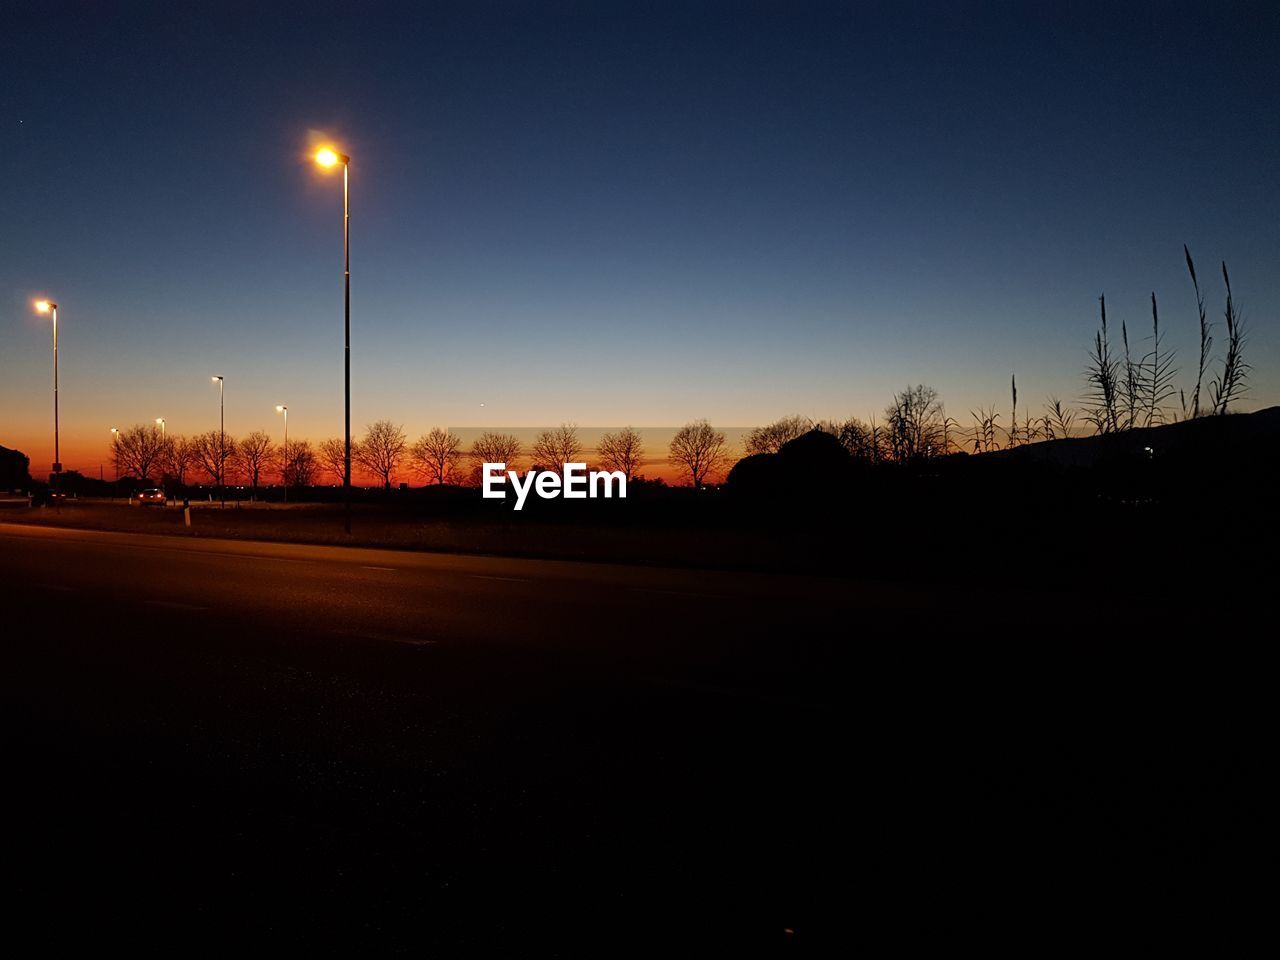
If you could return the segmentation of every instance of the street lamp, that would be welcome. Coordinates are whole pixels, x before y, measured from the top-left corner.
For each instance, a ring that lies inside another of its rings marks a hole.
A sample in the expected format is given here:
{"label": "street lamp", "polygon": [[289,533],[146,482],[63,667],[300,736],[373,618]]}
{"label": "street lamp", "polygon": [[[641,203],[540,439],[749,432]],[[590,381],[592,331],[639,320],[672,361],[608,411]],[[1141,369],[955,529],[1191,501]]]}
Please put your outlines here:
{"label": "street lamp", "polygon": [[287,443],[287,429],[288,409],[287,405],[277,405],[275,409],[277,413],[282,413],[284,417],[284,442],[282,456],[282,483],[284,490],[284,502],[287,503],[288,495],[288,483],[289,455]]}
{"label": "street lamp", "polygon": [[156,418],[155,423],[161,427],[162,437],[162,441],[165,435],[165,430],[166,422],[165,418],[161,417],[162,418]]}
{"label": "street lamp", "polygon": [[220,390],[220,434],[219,467],[218,477],[220,489],[221,505],[225,510],[225,431],[224,378],[218,375],[211,376],[211,382],[218,383]]}
{"label": "street lamp", "polygon": [[111,428],[113,452],[113,457],[115,469],[115,481],[112,499],[118,494],[119,478],[119,431],[117,427]]}
{"label": "street lamp", "polygon": [[344,363],[345,389],[345,445],[344,468],[344,521],[346,534],[351,532],[351,441],[350,418],[350,270],[349,247],[349,157],[330,148],[322,148],[315,155],[315,162],[323,168],[332,168],[341,163],[343,170],[344,206]]}
{"label": "street lamp", "polygon": [[36,312],[43,314],[48,313],[52,315],[52,338],[54,381],[55,456],[52,468],[51,482],[55,493],[58,487],[57,480],[62,468],[60,460],[60,448],[59,425],[58,343],[57,304],[47,300],[40,300],[35,303]]}

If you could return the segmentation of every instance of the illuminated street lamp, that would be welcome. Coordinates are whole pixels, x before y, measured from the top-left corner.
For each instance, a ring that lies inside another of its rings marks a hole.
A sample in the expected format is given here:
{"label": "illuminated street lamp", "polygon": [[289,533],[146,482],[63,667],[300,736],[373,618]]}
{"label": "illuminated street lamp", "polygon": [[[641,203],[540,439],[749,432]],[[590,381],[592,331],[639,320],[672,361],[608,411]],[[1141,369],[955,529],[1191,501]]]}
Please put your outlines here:
{"label": "illuminated street lamp", "polygon": [[330,148],[322,148],[315,155],[315,162],[323,168],[333,168],[341,163],[343,170],[344,204],[344,348],[345,404],[344,510],[345,530],[349,535],[351,529],[351,440],[350,417],[350,275],[349,242],[349,157]]}
{"label": "illuminated street lamp", "polygon": [[56,493],[58,486],[57,480],[62,468],[60,460],[58,358],[58,339],[57,304],[47,300],[40,300],[35,303],[36,312],[43,314],[48,313],[52,315],[52,336],[54,383],[55,456],[52,467],[51,484]]}
{"label": "illuminated street lamp", "polygon": [[287,429],[288,409],[287,405],[277,405],[275,409],[277,413],[282,413],[284,417],[284,441],[282,457],[282,483],[284,490],[284,502],[287,503],[288,495],[288,478],[289,456],[287,441]]}
{"label": "illuminated street lamp", "polygon": [[211,376],[211,382],[218,383],[220,390],[220,434],[219,467],[218,477],[220,489],[221,505],[225,509],[225,412],[224,401],[225,397],[224,384],[224,377],[217,375]]}
{"label": "illuminated street lamp", "polygon": [[162,441],[165,435],[165,430],[166,422],[165,418],[161,417],[162,418],[156,418],[155,423],[161,427],[162,437]]}

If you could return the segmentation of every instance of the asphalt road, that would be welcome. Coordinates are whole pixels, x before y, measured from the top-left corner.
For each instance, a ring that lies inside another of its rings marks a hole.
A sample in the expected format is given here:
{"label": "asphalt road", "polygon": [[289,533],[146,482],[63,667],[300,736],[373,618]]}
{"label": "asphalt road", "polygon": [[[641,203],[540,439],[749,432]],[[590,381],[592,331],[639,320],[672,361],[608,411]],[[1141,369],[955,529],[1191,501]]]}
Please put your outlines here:
{"label": "asphalt road", "polygon": [[[946,935],[1014,909],[1022,921],[1059,908],[1087,875],[1095,902],[1122,868],[1171,877],[1247,834],[1181,828],[1201,811],[1238,803],[1228,772],[1248,763],[1244,746],[1223,741],[1257,716],[1220,713],[1210,692],[1238,678],[1193,654],[1153,657],[1144,641],[1119,656],[1113,640],[1152,618],[1142,605],[1107,610],[1105,631],[1059,594],[1028,595],[976,616],[966,588],[99,533],[0,523],[4,698],[10,827],[5,855],[12,917],[39,930],[50,950],[91,941],[183,950],[249,943],[289,948],[444,949],[452,956],[499,946],[566,955],[690,949],[765,956],[873,945],[890,929],[902,941]],[[1202,685],[1193,699],[1179,686],[1193,671]]]}

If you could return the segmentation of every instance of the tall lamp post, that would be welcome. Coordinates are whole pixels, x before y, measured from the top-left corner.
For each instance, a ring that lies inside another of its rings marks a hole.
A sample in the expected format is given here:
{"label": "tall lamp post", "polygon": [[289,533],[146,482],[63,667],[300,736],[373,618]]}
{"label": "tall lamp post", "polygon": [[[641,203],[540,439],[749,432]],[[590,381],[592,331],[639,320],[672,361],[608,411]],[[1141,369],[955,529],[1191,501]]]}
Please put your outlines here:
{"label": "tall lamp post", "polygon": [[52,317],[52,337],[54,384],[55,458],[52,466],[51,485],[56,494],[58,487],[58,477],[62,468],[60,456],[59,417],[58,339],[57,303],[45,300],[35,302],[35,309],[40,313],[50,313]]}
{"label": "tall lamp post", "polygon": [[224,404],[225,394],[223,376],[213,375],[210,381],[219,384],[220,392],[220,433],[219,466],[218,476],[220,491],[221,507],[225,510],[225,408]]}
{"label": "tall lamp post", "polygon": [[351,530],[351,440],[350,417],[350,275],[349,242],[349,156],[337,152],[329,148],[323,148],[316,153],[315,160],[322,167],[331,168],[341,164],[343,169],[344,207],[344,364],[345,390],[345,446],[344,469],[344,520],[345,532],[349,534]]}
{"label": "tall lamp post", "polygon": [[284,442],[282,456],[282,483],[284,490],[284,502],[287,503],[288,499],[288,484],[289,454],[287,442],[288,435],[287,430],[288,409],[287,405],[276,405],[276,411],[283,414],[284,418]]}
{"label": "tall lamp post", "polygon": [[162,437],[162,441],[165,436],[165,432],[166,422],[165,418],[161,417],[162,418],[156,418],[155,423],[161,427]]}
{"label": "tall lamp post", "polygon": [[111,428],[113,452],[113,458],[115,470],[115,479],[112,500],[118,495],[119,489],[119,451],[118,447],[119,441],[119,431],[117,427]]}

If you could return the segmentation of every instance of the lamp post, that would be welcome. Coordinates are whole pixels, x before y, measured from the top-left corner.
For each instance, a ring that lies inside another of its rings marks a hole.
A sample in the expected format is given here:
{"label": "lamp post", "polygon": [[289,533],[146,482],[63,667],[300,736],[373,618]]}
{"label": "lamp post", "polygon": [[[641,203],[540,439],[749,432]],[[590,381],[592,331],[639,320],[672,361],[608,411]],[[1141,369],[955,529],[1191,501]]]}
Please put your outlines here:
{"label": "lamp post", "polygon": [[344,205],[344,332],[345,436],[344,477],[344,531],[349,534],[351,530],[351,441],[350,418],[350,276],[349,243],[349,156],[337,152],[329,148],[323,148],[316,153],[315,160],[322,167],[331,168],[341,163],[343,170]]}
{"label": "lamp post", "polygon": [[282,483],[284,490],[284,502],[287,503],[288,499],[288,483],[289,455],[287,441],[287,429],[288,409],[287,405],[276,405],[276,411],[283,414],[284,418],[284,440],[282,456]]}
{"label": "lamp post", "polygon": [[165,435],[165,430],[166,422],[165,418],[161,417],[162,418],[156,418],[155,423],[161,427],[162,437],[162,441]]}
{"label": "lamp post", "polygon": [[55,437],[55,455],[51,475],[51,484],[56,494],[58,487],[58,479],[62,466],[60,460],[58,351],[58,326],[57,315],[58,305],[52,301],[43,300],[35,302],[35,309],[40,313],[50,313],[52,318],[52,338],[54,385],[54,415]]}
{"label": "lamp post", "polygon": [[225,432],[224,377],[215,374],[210,381],[219,384],[220,392],[220,439],[218,479],[220,490],[221,507],[225,510]]}
{"label": "lamp post", "polygon": [[113,491],[112,500],[118,495],[119,475],[119,451],[118,447],[119,439],[119,431],[117,427],[111,428],[113,452],[113,458],[115,470],[115,479]]}

